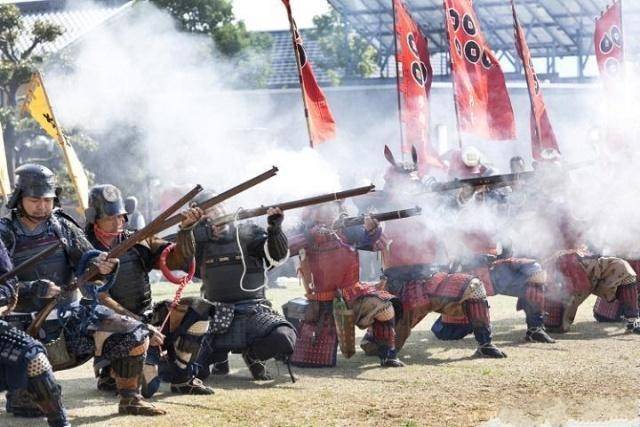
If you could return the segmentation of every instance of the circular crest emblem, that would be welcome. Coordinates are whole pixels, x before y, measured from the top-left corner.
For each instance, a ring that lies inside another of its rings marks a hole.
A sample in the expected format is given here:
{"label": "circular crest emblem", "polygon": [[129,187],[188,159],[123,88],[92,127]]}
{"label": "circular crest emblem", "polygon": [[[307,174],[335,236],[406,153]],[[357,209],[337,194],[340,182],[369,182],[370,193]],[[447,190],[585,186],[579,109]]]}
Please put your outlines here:
{"label": "circular crest emblem", "polygon": [[114,202],[118,200],[118,196],[119,196],[117,188],[109,185],[104,187],[102,193],[102,195],[105,201],[110,202]]}
{"label": "circular crest emblem", "polygon": [[460,26],[460,16],[458,12],[454,9],[449,9],[449,14],[454,31],[458,30]]}
{"label": "circular crest emblem", "polygon": [[473,40],[469,40],[464,47],[464,54],[467,60],[475,65],[479,61],[482,55],[480,47],[477,42]]}
{"label": "circular crest emblem", "polygon": [[608,33],[604,35],[599,44],[600,51],[605,54],[608,54],[613,48],[613,43]]}
{"label": "circular crest emblem", "polygon": [[466,14],[465,13],[462,23],[464,31],[470,36],[475,36],[477,32],[477,28],[473,19],[470,15]]}
{"label": "circular crest emblem", "polygon": [[493,65],[491,58],[487,52],[488,51],[484,51],[482,54],[482,59],[481,57],[482,63],[482,65],[487,69],[491,69]]}
{"label": "circular crest emblem", "polygon": [[610,34],[612,40],[617,46],[622,47],[623,42],[622,35],[622,34],[618,26],[615,25],[611,27]]}
{"label": "circular crest emblem", "polygon": [[424,63],[420,61],[414,61],[411,66],[412,75],[417,84],[424,88],[427,78],[427,71],[426,67]]}
{"label": "circular crest emblem", "polygon": [[620,64],[619,61],[615,58],[608,58],[605,62],[604,66],[607,72],[610,76],[616,76],[619,72],[620,68]]}
{"label": "circular crest emblem", "polygon": [[410,50],[414,55],[414,56],[419,57],[419,53],[416,42],[415,37],[413,33],[409,33],[407,36],[407,44]]}

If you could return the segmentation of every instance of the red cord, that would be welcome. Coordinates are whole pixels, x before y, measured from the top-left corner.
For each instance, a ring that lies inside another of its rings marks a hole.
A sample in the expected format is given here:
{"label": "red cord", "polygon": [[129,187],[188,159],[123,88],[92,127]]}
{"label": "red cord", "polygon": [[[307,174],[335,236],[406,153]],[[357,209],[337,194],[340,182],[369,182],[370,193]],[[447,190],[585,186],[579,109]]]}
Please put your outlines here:
{"label": "red cord", "polygon": [[191,259],[188,272],[185,276],[179,277],[175,276],[171,270],[167,267],[167,258],[170,252],[174,250],[176,246],[175,244],[169,244],[162,252],[159,261],[160,268],[165,278],[172,283],[178,286],[173,299],[171,303],[167,314],[160,328],[161,333],[164,328],[172,313],[179,303],[186,287],[193,279],[195,272],[195,258]]}

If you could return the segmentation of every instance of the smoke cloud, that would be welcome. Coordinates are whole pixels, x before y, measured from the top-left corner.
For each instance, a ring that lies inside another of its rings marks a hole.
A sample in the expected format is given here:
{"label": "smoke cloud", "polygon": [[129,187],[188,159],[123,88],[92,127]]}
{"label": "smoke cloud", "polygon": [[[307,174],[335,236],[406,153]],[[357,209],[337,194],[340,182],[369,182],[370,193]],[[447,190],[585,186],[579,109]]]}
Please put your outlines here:
{"label": "smoke cloud", "polygon": [[[212,41],[206,37],[179,32],[170,16],[147,3],[141,3],[87,36],[73,48],[73,72],[47,74],[46,81],[59,119],[66,127],[79,127],[109,136],[133,127],[146,159],[140,167],[154,174],[152,197],[159,199],[163,189],[199,183],[219,192],[276,164],[280,170],[279,176],[233,200],[232,207],[249,207],[293,199],[375,182],[381,189],[386,164],[382,155],[383,144],[398,147],[398,119],[393,86],[358,89],[341,88],[326,91],[338,122],[339,139],[312,150],[307,145],[299,91],[233,91],[225,85],[234,68],[212,53]],[[631,69],[614,106],[603,104],[604,93],[598,86],[542,87],[566,164],[593,159],[594,163],[567,173],[560,184],[535,189],[528,201],[534,200],[536,192],[560,201],[561,210],[569,212],[596,250],[619,254],[632,251],[635,231],[640,229],[640,216],[636,207],[640,178],[634,168],[639,153],[634,144],[638,137],[638,73]],[[508,211],[473,203],[462,209],[444,209],[437,198],[413,197],[404,199],[397,209],[423,204],[425,221],[447,241],[459,239],[463,232],[479,228],[509,239],[524,253],[545,254],[555,246],[559,232],[552,219],[561,214],[543,197],[525,207],[526,215],[515,218]],[[476,144],[485,155],[485,161],[503,173],[508,172],[508,158],[520,154],[530,166],[529,129],[529,104],[524,86],[510,89],[517,116],[519,142],[479,142],[465,136],[464,145]],[[443,123],[450,129],[448,147],[457,145],[450,85],[435,85],[431,98],[432,128]],[[605,117],[613,119],[624,142],[606,146]],[[116,169],[122,160],[115,150],[105,162]],[[106,138],[97,142],[106,147],[111,143]]]}

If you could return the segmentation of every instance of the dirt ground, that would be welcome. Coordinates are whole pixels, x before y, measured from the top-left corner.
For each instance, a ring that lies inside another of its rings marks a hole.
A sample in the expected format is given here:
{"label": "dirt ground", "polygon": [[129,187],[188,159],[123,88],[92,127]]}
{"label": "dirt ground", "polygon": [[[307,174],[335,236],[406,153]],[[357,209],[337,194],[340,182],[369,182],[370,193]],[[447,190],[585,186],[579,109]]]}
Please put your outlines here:
{"label": "dirt ground", "polygon": [[[601,325],[594,322],[591,313],[594,298],[586,301],[580,309],[572,332],[556,337],[560,341],[552,345],[524,343],[524,314],[515,312],[515,298],[494,297],[490,300],[495,341],[508,355],[508,359],[496,360],[471,358],[476,343],[471,336],[456,342],[439,342],[429,330],[437,315],[431,314],[417,328],[400,354],[407,367],[399,369],[382,369],[376,359],[366,356],[360,351],[349,360],[339,357],[335,369],[294,369],[298,381],[292,384],[283,365],[270,362],[269,367],[276,379],[268,382],[255,383],[238,355],[231,356],[232,372],[228,377],[211,379],[207,382],[217,390],[215,396],[182,396],[172,394],[166,384],[153,401],[170,412],[167,416],[154,418],[117,416],[117,397],[96,391],[91,364],[58,373],[73,426],[202,426],[235,425],[258,426],[375,426],[640,426],[639,372],[640,360],[640,336],[626,334],[622,324]],[[297,283],[291,283],[284,289],[269,289],[269,295],[276,307],[301,293]],[[44,420],[19,420],[1,412],[0,426],[45,426]],[[167,296],[174,291],[168,284],[157,284],[155,290]]]}

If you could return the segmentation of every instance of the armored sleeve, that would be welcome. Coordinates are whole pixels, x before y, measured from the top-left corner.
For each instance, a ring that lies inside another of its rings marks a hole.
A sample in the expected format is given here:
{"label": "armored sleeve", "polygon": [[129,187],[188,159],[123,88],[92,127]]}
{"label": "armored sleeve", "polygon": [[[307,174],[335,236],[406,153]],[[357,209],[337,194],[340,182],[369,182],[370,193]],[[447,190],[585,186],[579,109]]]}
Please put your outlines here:
{"label": "armored sleeve", "polygon": [[[6,306],[13,300],[16,295],[17,281],[16,277],[12,277],[0,285],[0,306]],[[0,274],[5,274],[12,270],[13,266],[8,254],[7,250],[2,240],[0,240]]]}
{"label": "armored sleeve", "polygon": [[268,259],[278,261],[280,261],[286,258],[288,253],[288,240],[286,235],[283,231],[280,224],[276,223],[277,224],[270,224],[267,229],[267,243],[265,249],[266,254]]}
{"label": "armored sleeve", "polygon": [[63,217],[60,222],[61,222],[62,230],[67,240],[67,253],[70,258],[70,263],[74,268],[78,265],[81,258],[86,252],[96,249],[89,241],[83,231],[77,226],[70,221]]}
{"label": "armored sleeve", "polygon": [[[167,260],[167,265],[171,270],[185,269],[191,258],[193,258],[196,252],[196,245],[193,233],[191,229],[182,229],[177,233],[176,240],[176,248],[169,253]],[[153,236],[147,240],[152,256],[152,264],[155,268],[159,268],[159,259],[162,251],[171,243],[157,236]]]}
{"label": "armored sleeve", "polygon": [[[203,261],[205,248],[209,241],[209,234],[207,230],[207,226],[208,226],[206,221],[201,221],[195,225],[196,226],[192,229],[192,233],[194,237],[195,247],[195,256],[196,266],[201,266]],[[201,269],[196,267],[195,277],[201,278]]]}

